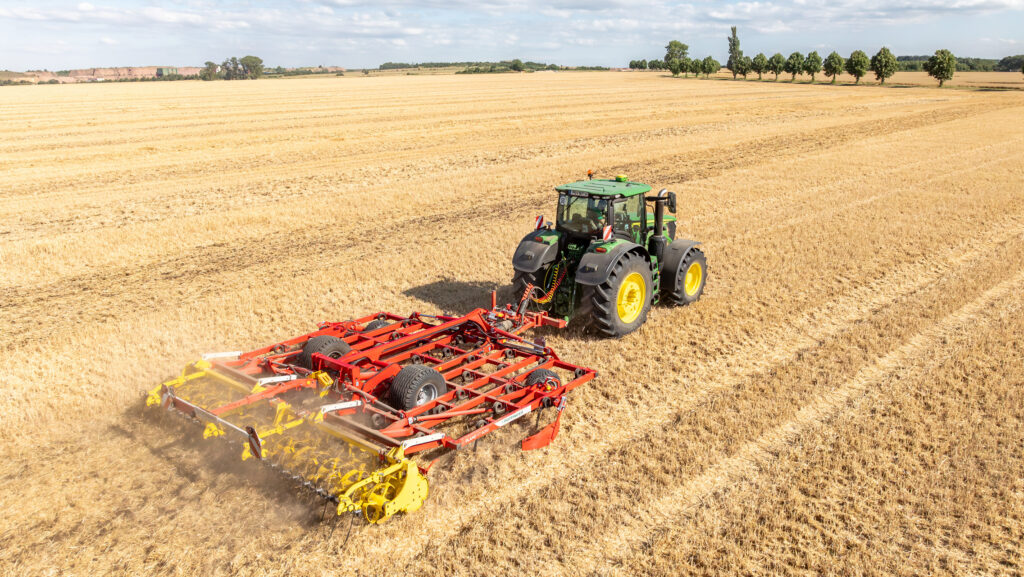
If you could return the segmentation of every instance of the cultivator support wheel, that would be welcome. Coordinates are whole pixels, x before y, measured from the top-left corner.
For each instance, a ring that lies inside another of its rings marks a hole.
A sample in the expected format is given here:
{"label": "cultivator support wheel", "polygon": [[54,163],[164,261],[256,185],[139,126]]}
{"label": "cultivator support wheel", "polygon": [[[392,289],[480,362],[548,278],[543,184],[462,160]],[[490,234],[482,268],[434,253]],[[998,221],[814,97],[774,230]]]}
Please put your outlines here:
{"label": "cultivator support wheel", "polygon": [[319,324],[319,330],[252,351],[209,354],[185,367],[179,376],[149,391],[146,405],[171,410],[203,425],[202,437],[234,439],[242,444],[241,458],[267,464],[297,484],[337,504],[338,513],[361,513],[369,523],[382,523],[395,514],[415,512],[430,494],[426,471],[440,453],[473,446],[479,439],[534,412],[555,407],[555,420],[521,442],[524,450],[546,447],[557,435],[568,391],[597,377],[594,370],[563,362],[549,347],[522,338],[524,332],[541,325],[564,327],[566,322],[508,305],[473,311],[461,317],[412,314],[405,316],[383,312],[350,321]]}

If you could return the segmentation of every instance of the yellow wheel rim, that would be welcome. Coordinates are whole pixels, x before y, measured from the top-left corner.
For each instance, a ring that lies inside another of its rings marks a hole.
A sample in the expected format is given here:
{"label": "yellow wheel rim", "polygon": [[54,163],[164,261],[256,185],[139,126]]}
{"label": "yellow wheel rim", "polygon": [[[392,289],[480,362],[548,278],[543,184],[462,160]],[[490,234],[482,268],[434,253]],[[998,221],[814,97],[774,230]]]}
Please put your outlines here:
{"label": "yellow wheel rim", "polygon": [[620,320],[624,323],[628,324],[633,322],[639,317],[643,307],[646,295],[646,287],[644,279],[640,273],[635,272],[630,274],[625,278],[620,286],[617,298],[617,310]]}
{"label": "yellow wheel rim", "polygon": [[702,266],[697,262],[693,262],[687,269],[684,281],[684,289],[688,297],[695,295],[701,284],[703,275]]}

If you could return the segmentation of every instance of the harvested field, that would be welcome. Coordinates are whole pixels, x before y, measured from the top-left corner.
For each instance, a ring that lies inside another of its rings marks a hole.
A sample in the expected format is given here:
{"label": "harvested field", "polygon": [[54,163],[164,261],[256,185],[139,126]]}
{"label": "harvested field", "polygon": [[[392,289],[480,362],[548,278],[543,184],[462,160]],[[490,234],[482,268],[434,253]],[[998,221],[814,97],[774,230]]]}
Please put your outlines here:
{"label": "harvested field", "polygon": [[[7,362],[0,367],[0,476],[8,488],[0,497],[0,573],[14,575],[422,575],[848,574],[1019,574],[1024,571],[1024,155],[1024,97],[1021,92],[672,80],[659,74],[606,73],[315,78],[280,81],[43,86],[4,91],[0,122],[0,344]],[[431,470],[431,496],[421,511],[377,527],[321,515],[321,508],[187,429],[143,419],[141,394],[205,351],[247,348],[377,310],[462,312],[486,304],[491,287],[509,299],[510,254],[537,214],[553,214],[552,186],[580,178],[590,168],[678,191],[680,235],[704,241],[711,274],[704,298],[692,308],[654,308],[645,327],[616,342],[570,332],[548,334],[548,342],[564,359],[598,369],[600,378],[572,392],[557,441],[544,451],[519,452],[528,424],[509,426]]]}

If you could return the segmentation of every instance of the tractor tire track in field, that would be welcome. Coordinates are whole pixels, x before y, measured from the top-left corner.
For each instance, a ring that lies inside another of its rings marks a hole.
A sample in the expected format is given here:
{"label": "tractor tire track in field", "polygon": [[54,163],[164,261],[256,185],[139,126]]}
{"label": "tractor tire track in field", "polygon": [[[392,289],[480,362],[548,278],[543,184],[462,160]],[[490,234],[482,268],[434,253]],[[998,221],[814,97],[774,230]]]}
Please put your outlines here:
{"label": "tractor tire track in field", "polygon": [[[707,131],[731,129],[768,122],[762,119],[755,121],[700,124],[691,126],[662,128],[611,135],[584,137],[552,143],[507,147],[493,151],[475,151],[455,155],[435,154],[432,162],[419,158],[397,163],[380,163],[378,151],[366,152],[363,160],[374,168],[359,168],[329,177],[307,174],[303,186],[296,186],[292,176],[260,183],[246,189],[251,198],[271,198],[275,201],[298,200],[322,192],[321,187],[326,186],[342,196],[363,190],[370,182],[380,187],[388,182],[393,188],[417,180],[421,175],[463,170],[484,169],[513,161],[521,162],[561,157],[603,146],[636,146],[655,138],[673,138]],[[741,166],[761,163],[767,150],[776,155],[799,155],[861,139],[895,133],[996,111],[999,107],[981,108],[971,105],[958,105],[922,113],[846,124],[805,133],[759,139],[734,146],[715,148],[695,156],[691,153],[680,153],[658,165],[673,168],[653,169],[647,164],[614,165],[603,169],[602,173],[628,173],[636,179],[654,182],[687,181],[710,177]],[[0,238],[15,240],[33,237],[43,230],[59,226],[63,232],[82,232],[117,226],[122,222],[112,217],[118,214],[131,223],[157,222],[172,214],[193,212],[200,206],[203,213],[236,208],[237,194],[231,189],[222,189],[217,195],[204,190],[202,196],[171,198],[159,195],[147,200],[135,200],[112,211],[112,207],[105,203],[77,206],[63,220],[29,215],[7,230],[0,226]],[[322,161],[302,162],[302,156],[287,165],[302,175],[321,165]],[[101,188],[129,186],[134,183],[110,182]],[[203,166],[204,174],[218,174],[215,167]],[[431,149],[415,149],[410,152],[420,156],[429,153]],[[147,171],[137,170],[148,181],[154,176]],[[347,157],[346,161],[358,166],[359,158]],[[63,189],[78,184],[73,181],[60,185]],[[180,175],[166,175],[181,184]],[[197,192],[204,178],[196,177]]]}
{"label": "tractor tire track in field", "polygon": [[[404,521],[421,545],[405,562],[420,556],[464,530],[478,526],[525,495],[539,494],[546,485],[563,478],[573,478],[604,454],[618,446],[640,443],[656,446],[666,439],[651,439],[652,431],[661,431],[690,410],[704,398],[712,398],[718,392],[734,388],[758,374],[766,374],[778,367],[798,360],[898,300],[902,300],[936,283],[952,272],[985,258],[994,245],[1021,240],[1024,235],[1024,223],[1019,215],[1012,215],[993,226],[988,234],[947,248],[940,253],[893,271],[884,279],[856,288],[815,310],[808,311],[791,323],[766,329],[757,340],[775,343],[769,352],[741,347],[695,367],[689,382],[714,383],[698,387],[690,394],[680,398],[648,392],[659,399],[658,404],[633,415],[627,427],[620,418],[614,421],[618,424],[600,423],[596,416],[588,417],[588,426],[605,431],[599,444],[591,444],[558,457],[556,465],[527,471],[515,480],[460,508],[456,518],[445,511],[423,510],[420,515]],[[384,554],[383,550],[370,547],[371,554]]]}
{"label": "tractor tire track in field", "polygon": [[[739,128],[791,123],[829,114],[825,112],[794,111],[783,115],[728,122],[717,121],[681,126],[666,126],[641,130],[630,129],[630,123],[624,123],[621,132],[610,133],[585,130],[590,133],[573,138],[537,143],[516,143],[499,148],[462,150],[457,138],[430,138],[389,148],[386,161],[381,161],[382,152],[372,139],[357,148],[349,146],[350,153],[336,164],[324,159],[309,160],[318,150],[314,144],[303,150],[272,154],[273,164],[287,166],[291,174],[255,184],[257,197],[294,198],[313,196],[320,191],[310,186],[286,188],[295,190],[280,197],[282,185],[294,183],[296,172],[312,183],[326,181],[335,186],[351,185],[360,189],[370,185],[379,186],[384,182],[412,182],[426,174],[465,169],[489,169],[512,160],[522,161],[555,158],[601,146],[637,146],[657,138],[674,138],[693,134],[722,132]],[[108,195],[111,188],[148,185],[160,195],[160,182],[172,181],[179,185],[192,184],[198,189],[206,183],[210,175],[227,174],[238,171],[237,150],[229,149],[204,155],[201,174],[189,170],[189,175],[181,175],[182,165],[153,160],[147,163],[135,162],[129,172],[112,170],[102,175],[94,175],[84,184],[80,176],[34,181],[27,185],[17,187],[17,195],[0,190],[0,209],[15,208],[25,195],[38,199],[65,196],[67,188],[76,188],[78,200],[97,195]],[[130,202],[144,218],[158,219],[174,212],[165,209],[183,207],[169,202],[165,196]],[[202,206],[218,210],[234,208],[235,191],[231,190],[217,198],[207,194],[201,198]],[[106,204],[79,204],[74,207],[74,216],[87,217],[100,213]],[[320,173],[325,166],[331,166],[332,176],[326,179]],[[19,222],[24,227],[34,227],[34,222]],[[492,135],[495,140],[509,140],[498,135]],[[243,180],[252,176],[242,172]],[[424,155],[431,160],[425,165]]]}
{"label": "tractor tire track in field", "polygon": [[[0,322],[19,329],[11,332],[15,337],[2,344],[3,348],[17,348],[45,337],[49,330],[31,319],[57,314],[79,322],[94,322],[113,317],[112,310],[122,307],[145,308],[159,305],[152,299],[162,288],[187,286],[192,298],[218,293],[217,275],[237,274],[273,262],[277,271],[282,275],[296,274],[308,267],[308,254],[334,254],[337,261],[346,261],[346,255],[360,255],[391,238],[390,231],[453,227],[458,230],[470,225],[481,226],[497,217],[505,218],[528,209],[543,209],[548,203],[548,193],[524,194],[505,200],[469,207],[458,211],[406,218],[395,217],[393,223],[382,222],[371,231],[359,231],[340,236],[331,230],[345,225],[329,225],[326,229],[278,232],[246,246],[216,244],[170,260],[67,278],[47,285],[9,288],[0,304]],[[710,164],[728,163],[729,150],[721,150],[710,156]],[[941,179],[958,170],[953,170],[929,177],[930,181]],[[895,187],[888,193],[869,200],[874,201],[896,193],[904,187]],[[827,210],[834,212],[857,204],[852,202]],[[697,172],[683,172],[682,180],[696,176]],[[790,221],[805,222],[810,216],[801,215]],[[638,164],[616,169],[632,169],[643,172]],[[118,307],[107,306],[106,299],[117,300]],[[777,223],[763,228],[776,229],[784,225]],[[722,171],[735,167],[722,165]],[[799,150],[798,138],[793,144]],[[990,165],[1000,159],[985,162]],[[670,177],[679,180],[680,174]],[[200,285],[194,281],[208,281]],[[751,161],[758,155],[750,154]],[[849,131],[850,136],[859,132]]]}
{"label": "tractor tire track in field", "polygon": [[[895,117],[845,124],[808,133],[797,133],[758,139],[721,149],[721,154],[712,154],[708,160],[694,169],[686,166],[696,160],[687,154],[681,154],[667,162],[641,166],[638,180],[649,182],[684,181],[715,176],[744,166],[760,164],[767,155],[776,158],[782,154],[794,156],[818,152],[860,140],[951,122],[1013,106],[1006,104],[998,108],[983,109],[970,105],[960,105],[914,114],[906,114]],[[681,173],[678,169],[679,164],[688,168]],[[621,170],[617,166],[613,171]]]}
{"label": "tractor tire track in field", "polygon": [[1019,273],[988,289],[980,296],[914,336],[897,349],[878,359],[841,386],[822,395],[800,409],[794,417],[744,445],[739,450],[660,498],[631,512],[633,522],[620,524],[617,531],[594,536],[578,553],[584,557],[616,565],[614,559],[626,557],[631,549],[640,545],[670,526],[679,526],[681,519],[692,519],[694,511],[712,497],[743,481],[753,482],[768,463],[795,445],[808,429],[823,426],[855,407],[857,400],[872,389],[885,388],[893,379],[901,379],[907,373],[938,365],[944,357],[940,352],[960,335],[991,323],[992,317],[982,318],[1000,302],[1012,297],[1019,299],[1024,281],[1024,273]]}
{"label": "tractor tire track in field", "polygon": [[[838,190],[862,180],[863,175],[855,175],[814,187],[793,189],[793,193],[747,200],[739,199],[726,205],[716,205],[702,212],[701,219],[706,222],[725,222],[731,216],[752,214],[755,209],[758,215],[770,210],[794,210],[799,216],[776,223],[774,228],[781,228],[796,222],[811,220],[811,216],[833,213],[842,208],[854,205],[838,205],[810,214],[806,212],[806,204],[820,198],[823,192]],[[398,230],[413,223],[431,219],[479,219],[489,211],[497,211],[501,214],[513,214],[516,210],[545,209],[548,195],[528,190],[513,191],[520,204],[509,201],[493,203],[466,210],[428,215],[415,220],[403,219],[393,223],[384,222],[382,228]],[[202,259],[207,262],[224,262],[213,255],[204,259],[201,251],[227,250],[223,243],[200,245],[189,252],[188,260],[180,257],[169,261],[149,261],[146,267],[162,268],[166,271],[175,271],[187,266],[191,259]],[[929,157],[915,162],[904,162],[873,173],[875,180],[887,179],[913,172],[931,162]],[[949,155],[948,159],[959,158],[977,153],[982,150],[1003,149],[1019,142],[1020,137],[975,147]],[[74,286],[90,287],[90,276],[72,274],[56,274],[63,280],[49,282],[50,287],[69,282]],[[138,265],[127,267],[123,266],[90,275],[107,275],[107,279],[114,278],[121,282],[126,273],[142,272]],[[18,278],[12,275],[8,283],[0,282],[0,287],[8,284],[25,293],[31,293],[48,286],[37,283],[19,283]],[[260,246],[268,246],[272,251],[281,241],[281,233],[276,232],[260,238]],[[347,242],[347,246],[353,246],[365,239],[370,244],[381,241],[361,234],[351,242]],[[327,225],[331,235],[344,232],[341,225]],[[892,195],[889,193],[863,199],[860,204],[871,202]],[[288,242],[294,242],[294,238],[300,237],[307,232],[301,230],[288,234]],[[746,236],[762,230],[768,231],[770,227],[763,227],[744,232]],[[162,276],[174,278],[174,273],[162,272]],[[628,170],[639,169],[638,165],[629,165]],[[243,235],[242,240],[254,242]],[[101,277],[96,282],[103,283],[105,279]],[[733,239],[736,235],[723,238]],[[332,228],[339,229],[336,233]]]}

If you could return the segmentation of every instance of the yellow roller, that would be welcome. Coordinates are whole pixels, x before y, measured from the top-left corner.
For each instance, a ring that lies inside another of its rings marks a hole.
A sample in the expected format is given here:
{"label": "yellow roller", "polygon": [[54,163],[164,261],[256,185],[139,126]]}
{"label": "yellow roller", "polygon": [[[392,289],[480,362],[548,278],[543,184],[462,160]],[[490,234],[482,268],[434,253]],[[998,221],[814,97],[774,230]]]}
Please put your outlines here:
{"label": "yellow roller", "polygon": [[368,522],[376,524],[385,521],[396,513],[410,513],[419,509],[427,498],[429,489],[428,482],[425,476],[421,474],[415,462],[405,457],[402,447],[395,447],[384,456],[388,466],[368,474],[347,488],[338,498],[338,514],[349,513],[361,510]]}

